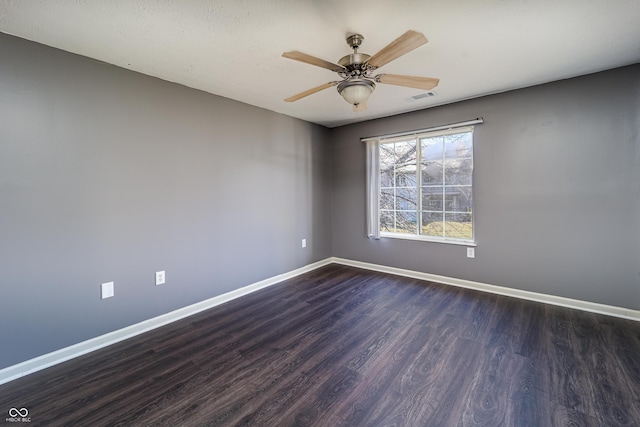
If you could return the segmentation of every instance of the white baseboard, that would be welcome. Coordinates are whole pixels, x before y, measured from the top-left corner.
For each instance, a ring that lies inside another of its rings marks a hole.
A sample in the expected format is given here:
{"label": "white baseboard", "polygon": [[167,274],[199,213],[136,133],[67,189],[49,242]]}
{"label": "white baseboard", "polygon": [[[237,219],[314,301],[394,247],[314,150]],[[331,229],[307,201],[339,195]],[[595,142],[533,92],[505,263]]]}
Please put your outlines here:
{"label": "white baseboard", "polygon": [[363,262],[333,257],[329,260],[334,263],[402,276],[414,278],[455,286],[539,302],[601,314],[638,321],[640,321],[640,311],[636,310],[596,303],[557,296],[510,288],[432,274]]}
{"label": "white baseboard", "polygon": [[126,327],[64,348],[5,368],[0,370],[0,385],[8,382],[99,349],[176,321],[256,291],[332,263],[328,258],[302,267],[249,285],[229,292],[173,311]]}

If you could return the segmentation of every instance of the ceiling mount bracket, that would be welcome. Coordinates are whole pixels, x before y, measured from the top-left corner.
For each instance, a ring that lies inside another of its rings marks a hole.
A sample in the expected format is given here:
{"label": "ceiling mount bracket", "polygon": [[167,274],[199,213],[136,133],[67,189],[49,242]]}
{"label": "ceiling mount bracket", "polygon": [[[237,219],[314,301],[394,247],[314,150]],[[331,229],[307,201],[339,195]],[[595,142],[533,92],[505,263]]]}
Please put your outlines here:
{"label": "ceiling mount bracket", "polygon": [[354,53],[357,53],[357,50],[361,44],[364,39],[363,35],[357,34],[353,34],[349,36],[348,36],[346,40],[349,46],[353,49],[354,49]]}

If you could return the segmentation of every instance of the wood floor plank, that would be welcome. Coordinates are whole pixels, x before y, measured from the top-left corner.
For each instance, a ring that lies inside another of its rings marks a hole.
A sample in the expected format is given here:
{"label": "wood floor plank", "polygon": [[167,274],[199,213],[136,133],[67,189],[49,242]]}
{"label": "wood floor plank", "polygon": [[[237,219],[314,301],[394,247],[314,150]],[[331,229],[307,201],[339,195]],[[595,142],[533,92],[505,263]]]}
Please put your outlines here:
{"label": "wood floor plank", "polygon": [[512,336],[518,338],[519,346],[517,353],[523,356],[537,359],[544,361],[548,352],[548,343],[545,337],[545,305],[541,303],[526,301],[522,306],[521,317],[525,317],[520,323],[521,329],[517,330]]}
{"label": "wood floor plank", "polygon": [[446,362],[442,367],[436,381],[428,388],[423,386],[413,395],[426,397],[426,405],[421,405],[420,411],[417,415],[418,425],[456,425],[460,419],[460,415],[464,410],[465,405],[470,396],[472,380],[475,376],[470,373],[477,372],[480,368],[479,355],[482,350],[481,346],[476,342],[456,337],[451,353],[445,358]]}
{"label": "wood floor plank", "polygon": [[614,363],[619,367],[620,373],[620,381],[624,381],[624,385],[629,392],[630,400],[637,402],[636,408],[640,408],[640,328],[635,328],[636,324],[625,320],[615,324],[602,325],[601,332],[601,336],[603,341],[602,345],[612,353],[610,363]]}
{"label": "wood floor plank", "polygon": [[546,324],[546,336],[549,349],[547,356],[549,370],[548,381],[550,388],[549,392],[552,398],[558,399],[558,404],[574,411],[593,415],[591,398],[584,399],[582,392],[590,392],[590,386],[583,374],[585,367],[579,364],[579,355],[576,350],[571,344],[571,327],[570,310],[562,307],[546,307],[546,311],[549,315]]}
{"label": "wood floor plank", "polygon": [[333,426],[395,425],[400,426],[593,426],[640,425],[640,323],[418,280],[333,264],[323,267],[122,342],[0,386],[0,412],[12,407],[27,407],[34,426],[90,425],[271,426],[294,425]]}
{"label": "wood floor plank", "polygon": [[416,323],[403,330],[392,340],[388,351],[375,355],[359,366],[355,367],[362,376],[363,380],[358,383],[352,392],[348,394],[337,408],[336,415],[350,425],[364,425],[371,424],[372,420],[397,407],[397,399],[392,397],[402,396],[402,392],[394,391],[402,386],[403,377],[411,374],[407,371],[411,367],[412,360],[420,349],[424,348],[424,344],[435,334],[429,327]]}
{"label": "wood floor plank", "polygon": [[461,418],[461,426],[513,425],[515,421],[514,417],[518,414],[512,406],[516,395],[516,389],[520,383],[513,381],[513,376],[522,376],[522,371],[527,364],[526,358],[515,353],[511,337],[504,334],[495,333],[479,355],[479,368],[471,383],[468,397]]}
{"label": "wood floor plank", "polygon": [[594,316],[589,313],[572,313],[572,318],[575,326],[571,331],[572,348],[575,348],[580,365],[585,367],[583,371],[590,387],[589,400],[600,402],[589,414],[595,417],[603,424],[612,426],[623,425],[633,425],[634,420],[640,420],[640,406],[633,402],[634,388],[628,381],[627,372],[622,371],[615,355],[602,339],[591,339],[600,335],[600,326]]}
{"label": "wood floor plank", "polygon": [[312,388],[307,390],[310,398],[306,400],[297,400],[291,404],[281,418],[271,422],[281,422],[285,425],[307,426],[310,425],[330,425],[332,413],[332,409],[337,406],[345,394],[347,394],[353,389],[355,385],[361,381],[361,376],[353,370],[341,367],[332,370],[332,374],[324,381],[317,381]]}
{"label": "wood floor plank", "polygon": [[475,293],[473,301],[466,312],[461,315],[457,314],[461,321],[462,330],[460,334],[462,338],[478,341],[486,341],[488,334],[490,333],[492,316],[496,311],[495,306],[499,296],[493,294]]}

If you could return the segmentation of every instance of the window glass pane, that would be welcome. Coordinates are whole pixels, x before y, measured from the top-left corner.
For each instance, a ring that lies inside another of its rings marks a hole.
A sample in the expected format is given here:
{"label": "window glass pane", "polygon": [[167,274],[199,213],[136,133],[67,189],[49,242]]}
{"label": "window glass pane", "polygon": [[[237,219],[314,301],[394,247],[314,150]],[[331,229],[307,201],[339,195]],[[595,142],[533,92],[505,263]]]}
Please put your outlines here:
{"label": "window glass pane", "polygon": [[391,232],[395,231],[394,222],[394,213],[391,211],[386,211],[380,210],[380,231],[385,232]]}
{"label": "window glass pane", "polygon": [[394,172],[393,167],[387,169],[383,169],[381,166],[380,177],[380,186],[383,187],[392,187],[393,185],[393,178]]}
{"label": "window glass pane", "polygon": [[380,168],[380,187],[393,187],[394,183],[394,175],[395,165],[394,161],[395,157],[394,144],[382,144],[379,146]]}
{"label": "window glass pane", "polygon": [[432,137],[430,138],[424,138],[420,140],[421,142],[422,160],[437,160],[443,158],[443,137]]}
{"label": "window glass pane", "polygon": [[393,170],[395,155],[394,144],[380,144],[379,147],[380,167],[381,171],[392,169]]}
{"label": "window glass pane", "polygon": [[437,211],[443,211],[443,187],[439,186],[440,187],[422,187],[422,210]]}
{"label": "window glass pane", "polygon": [[408,164],[416,164],[416,144],[414,140],[409,140],[407,141],[402,141],[394,143],[394,162],[397,166],[396,167],[398,168]]}
{"label": "window glass pane", "polygon": [[396,188],[396,204],[395,208],[399,210],[417,210],[417,190],[414,186],[414,188]]}
{"label": "window glass pane", "polygon": [[422,211],[422,225],[421,230],[422,234],[426,236],[437,237],[444,237],[443,228],[443,219],[444,215],[442,213],[426,212]]}
{"label": "window glass pane", "polygon": [[466,159],[462,160],[456,159],[448,159],[444,161],[444,180],[446,185],[471,185],[472,173],[472,159]]}
{"label": "window glass pane", "polygon": [[441,160],[431,161],[421,163],[422,183],[424,185],[443,185],[443,164]]}
{"label": "window glass pane", "polygon": [[396,214],[396,228],[395,232],[400,233],[417,234],[417,214],[415,211],[411,212],[398,211]]}
{"label": "window glass pane", "polygon": [[392,189],[383,189],[382,191],[381,189],[380,200],[380,209],[391,210],[395,209],[394,208],[394,190]]}
{"label": "window glass pane", "polygon": [[444,146],[445,158],[472,158],[472,133],[470,132],[463,133],[443,136]]}
{"label": "window glass pane", "polygon": [[445,237],[471,240],[473,236],[472,228],[471,213],[459,214],[453,214],[445,213]]}
{"label": "window glass pane", "polygon": [[395,185],[399,187],[411,187],[411,186],[415,187],[417,183],[415,165],[405,166],[396,169],[396,174]]}
{"label": "window glass pane", "polygon": [[463,212],[472,212],[472,186],[447,186],[445,194],[446,194],[445,211]]}

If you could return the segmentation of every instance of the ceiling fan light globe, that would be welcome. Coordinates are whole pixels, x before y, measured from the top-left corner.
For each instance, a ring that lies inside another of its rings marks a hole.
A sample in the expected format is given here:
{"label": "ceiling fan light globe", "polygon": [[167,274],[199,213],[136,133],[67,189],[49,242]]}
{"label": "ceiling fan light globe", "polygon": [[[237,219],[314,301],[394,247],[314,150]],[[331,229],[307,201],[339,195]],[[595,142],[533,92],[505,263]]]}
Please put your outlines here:
{"label": "ceiling fan light globe", "polygon": [[367,100],[375,88],[375,84],[368,80],[359,80],[357,81],[348,81],[343,83],[338,86],[338,90],[340,94],[345,100],[347,102],[352,105],[358,105],[367,101]]}

